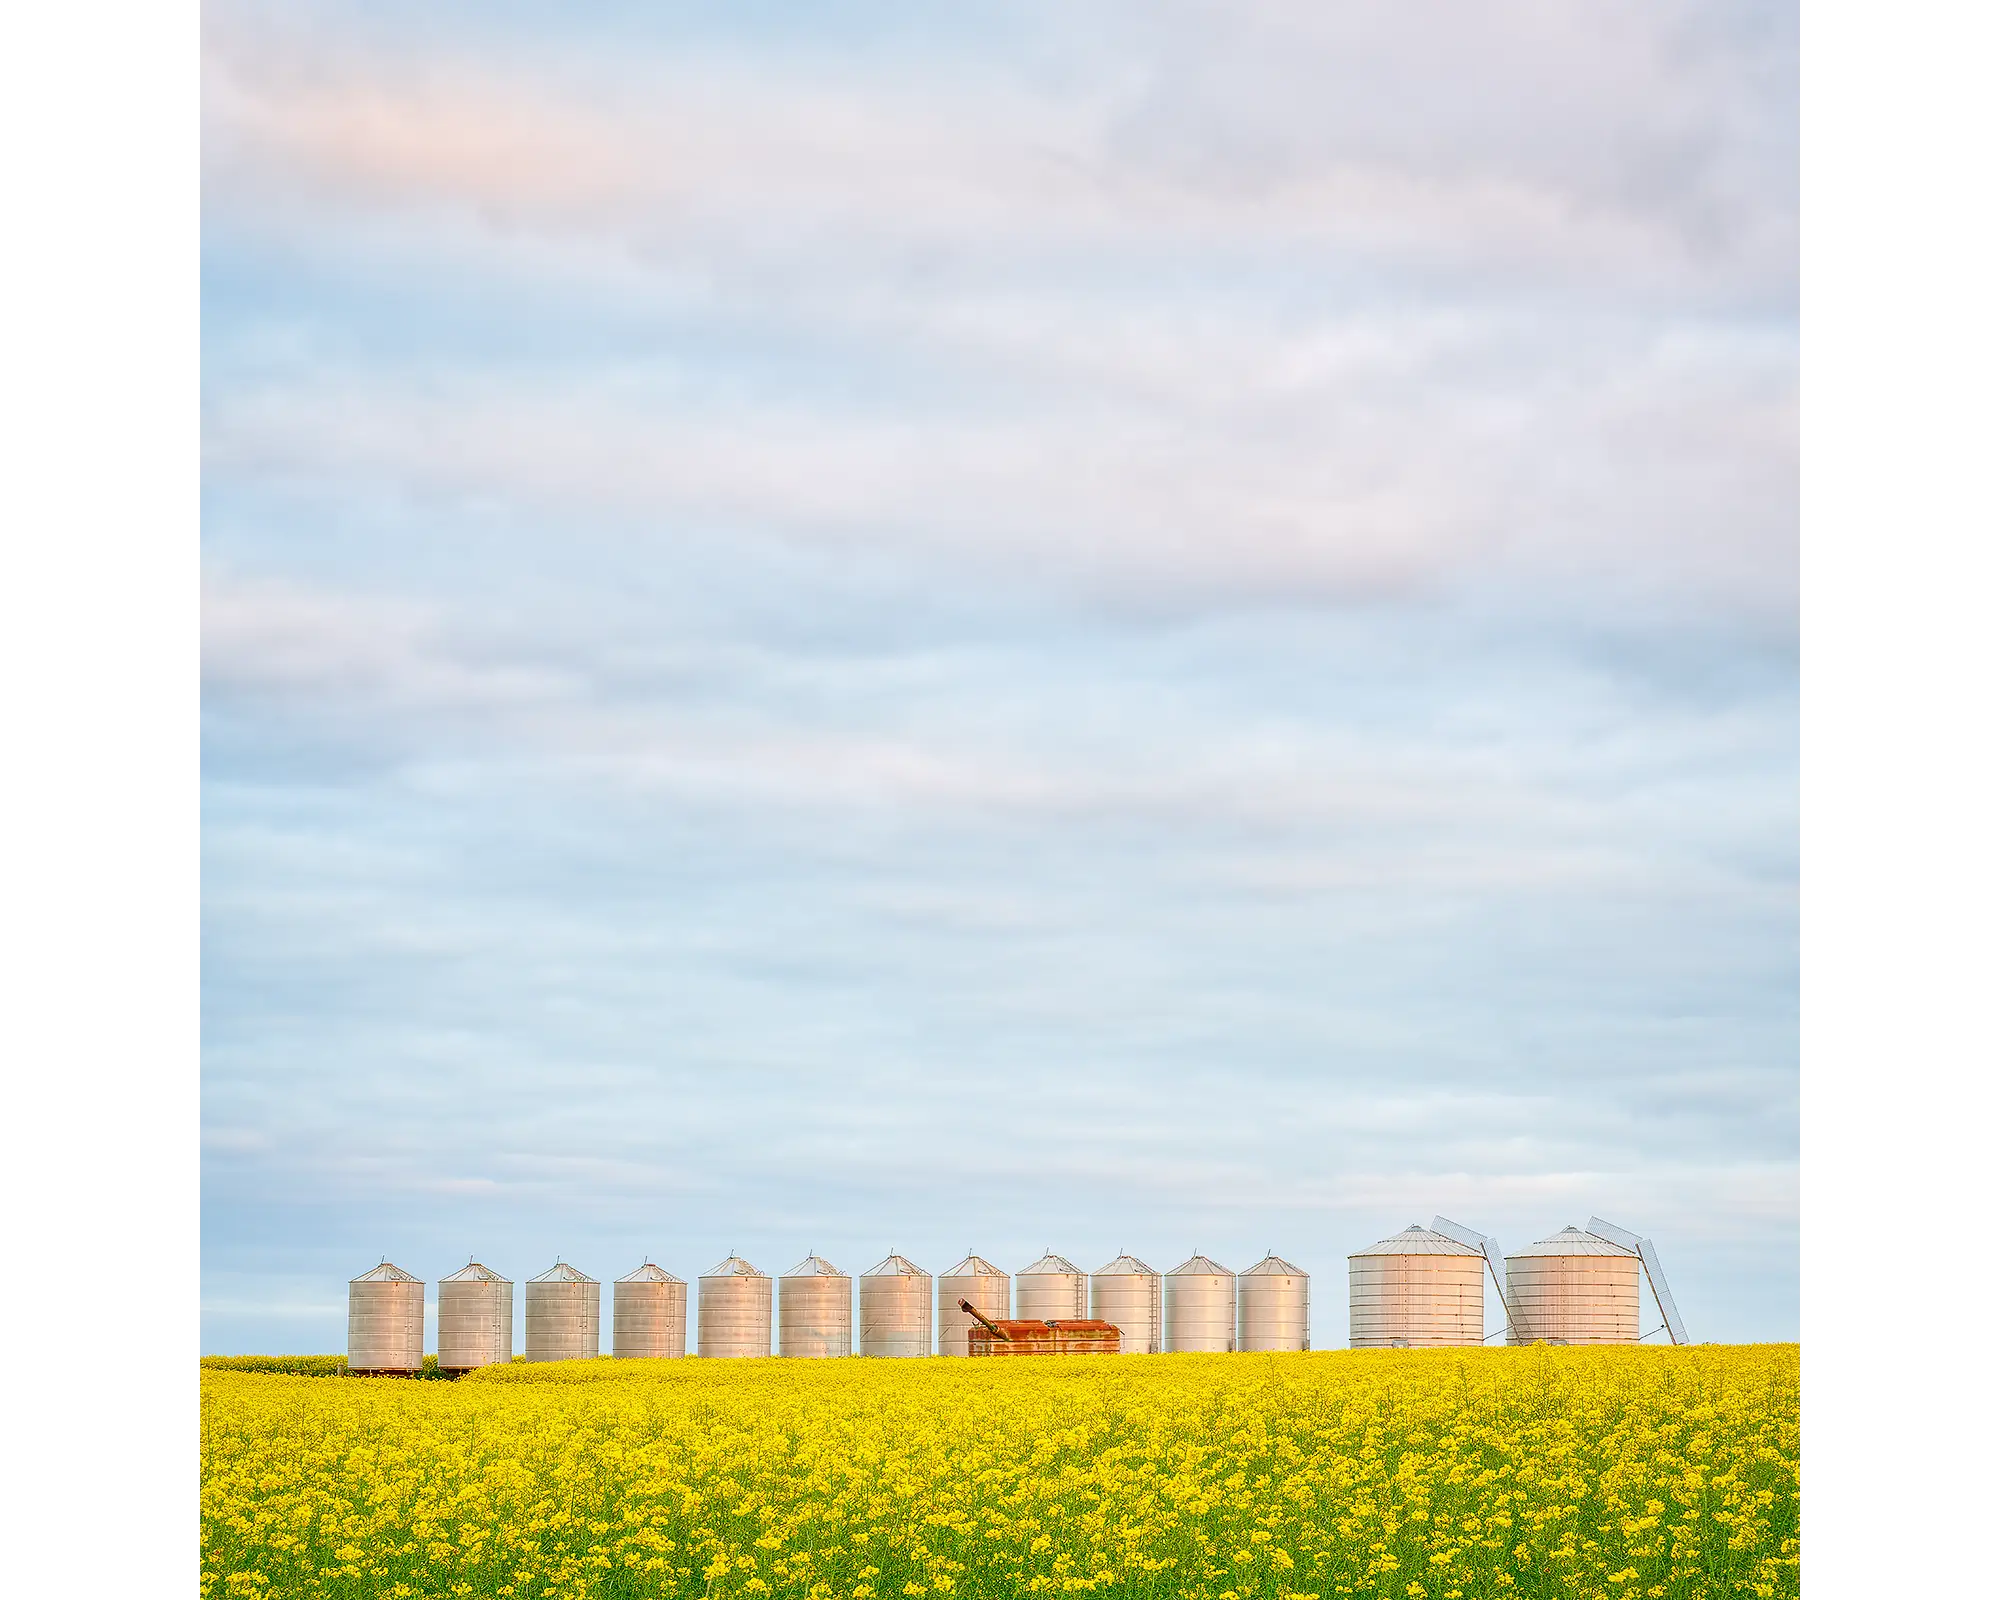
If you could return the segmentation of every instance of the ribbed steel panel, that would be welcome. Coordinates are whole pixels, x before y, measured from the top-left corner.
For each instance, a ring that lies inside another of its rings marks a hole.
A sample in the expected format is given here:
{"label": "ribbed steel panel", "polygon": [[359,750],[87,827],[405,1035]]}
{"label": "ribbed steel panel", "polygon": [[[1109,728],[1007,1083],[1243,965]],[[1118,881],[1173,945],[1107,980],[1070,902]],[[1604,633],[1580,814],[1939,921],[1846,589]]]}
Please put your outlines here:
{"label": "ribbed steel panel", "polygon": [[1088,1277],[1068,1260],[1050,1252],[1016,1274],[1014,1285],[1014,1313],[1017,1318],[1047,1321],[1084,1319],[1090,1317]]}
{"label": "ribbed steel panel", "polygon": [[810,1255],[779,1281],[779,1352],[782,1356],[802,1358],[846,1357],[853,1353],[853,1280],[823,1259]]}
{"label": "ribbed steel panel", "polygon": [[931,1353],[932,1315],[932,1276],[903,1257],[893,1253],[859,1279],[860,1355],[886,1357],[928,1357]]}
{"label": "ribbed steel panel", "polygon": [[649,1263],[613,1283],[614,1356],[620,1358],[679,1358],[685,1356],[687,1325],[687,1284],[661,1268]]}
{"label": "ribbed steel panel", "polygon": [[1486,1261],[1481,1251],[1414,1223],[1409,1229],[1349,1257],[1350,1289],[1350,1348],[1466,1346],[1483,1343]]}
{"label": "ribbed steel panel", "polygon": [[621,1358],[677,1358],[685,1356],[687,1343],[687,1284],[651,1262],[616,1281],[613,1287],[614,1355]]}
{"label": "ribbed steel panel", "polygon": [[1303,1351],[1309,1349],[1309,1276],[1284,1259],[1271,1254],[1238,1275],[1238,1349],[1247,1352]]}
{"label": "ribbed steel panel", "polygon": [[969,1355],[967,1331],[974,1321],[957,1307],[962,1298],[993,1320],[1005,1320],[1010,1316],[1009,1299],[1010,1281],[1007,1274],[975,1254],[969,1254],[937,1280],[936,1296],[939,1355],[961,1357]]}
{"label": "ribbed steel panel", "polygon": [[1162,1284],[1160,1275],[1134,1256],[1123,1254],[1091,1275],[1091,1317],[1116,1325],[1121,1333],[1121,1354],[1156,1354],[1162,1352],[1163,1328]]}
{"label": "ribbed steel panel", "polygon": [[527,1282],[525,1308],[526,1360],[538,1362],[596,1358],[600,1351],[601,1284],[570,1265],[560,1262]]}
{"label": "ribbed steel panel", "polygon": [[732,1256],[700,1278],[698,1288],[698,1352],[706,1358],[749,1358],[770,1356],[772,1339],[772,1281],[740,1257]]}
{"label": "ribbed steel panel", "polygon": [[425,1338],[425,1283],[386,1261],[350,1282],[347,1360],[351,1372],[408,1373],[421,1369]]}
{"label": "ribbed steel panel", "polygon": [[1509,1343],[1545,1342],[1575,1344],[1637,1342],[1640,1336],[1641,1262],[1638,1253],[1569,1227],[1506,1258],[1506,1291],[1510,1314]]}
{"label": "ribbed steel panel", "polygon": [[1168,1352],[1229,1352],[1237,1349],[1237,1275],[1213,1260],[1198,1253],[1165,1275],[1164,1286],[1165,1347]]}
{"label": "ribbed steel panel", "polygon": [[438,1350],[440,1367],[447,1371],[461,1371],[511,1361],[513,1353],[513,1283],[477,1262],[441,1279],[438,1301]]}

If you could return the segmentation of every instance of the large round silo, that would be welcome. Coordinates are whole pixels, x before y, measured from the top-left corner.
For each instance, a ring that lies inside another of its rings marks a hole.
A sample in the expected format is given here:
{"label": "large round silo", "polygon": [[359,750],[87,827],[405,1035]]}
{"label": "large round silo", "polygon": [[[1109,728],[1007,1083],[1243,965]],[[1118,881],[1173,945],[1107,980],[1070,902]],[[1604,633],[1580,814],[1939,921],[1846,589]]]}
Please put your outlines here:
{"label": "large round silo", "polygon": [[1509,1343],[1547,1342],[1573,1344],[1637,1342],[1640,1336],[1641,1259],[1636,1252],[1570,1226],[1506,1258],[1506,1293],[1510,1316]]}
{"label": "large round silo", "polygon": [[1165,1347],[1168,1352],[1231,1352],[1237,1348],[1237,1301],[1236,1274],[1199,1252],[1167,1274],[1164,1281]]}
{"label": "large round silo", "polygon": [[385,1260],[379,1266],[350,1281],[347,1362],[350,1373],[413,1373],[421,1368],[424,1351],[425,1319],[425,1283]]}
{"label": "large round silo", "polygon": [[455,1372],[511,1361],[513,1352],[513,1283],[475,1261],[440,1281],[438,1301],[438,1352],[440,1369]]}
{"label": "large round silo", "polygon": [[932,1280],[929,1274],[894,1252],[862,1276],[859,1285],[860,1322],[860,1353],[864,1356],[901,1357],[928,1357],[931,1353],[932,1314]]}
{"label": "large round silo", "polygon": [[808,1358],[846,1357],[853,1353],[853,1281],[829,1262],[810,1254],[779,1281],[779,1352],[781,1356]]}
{"label": "large round silo", "polygon": [[698,1350],[701,1357],[728,1358],[765,1357],[771,1355],[772,1305],[772,1281],[744,1259],[732,1255],[700,1278],[698,1289]]}
{"label": "large round silo", "polygon": [[613,1288],[614,1356],[620,1358],[679,1358],[685,1356],[687,1327],[687,1283],[650,1262],[615,1281]]}
{"label": "large round silo", "polygon": [[1124,1354],[1159,1354],[1163,1346],[1162,1282],[1160,1275],[1133,1255],[1123,1254],[1090,1276],[1091,1316],[1120,1328],[1120,1352]]}
{"label": "large round silo", "polygon": [[957,1307],[962,1298],[990,1318],[1003,1321],[1010,1317],[1008,1275],[977,1255],[970,1253],[937,1280],[938,1354],[961,1357],[969,1355],[967,1333],[974,1320]]}
{"label": "large round silo", "polygon": [[1309,1349],[1309,1277],[1297,1267],[1272,1253],[1238,1275],[1238,1349],[1247,1352],[1303,1351]]}
{"label": "large round silo", "polygon": [[1409,1228],[1350,1256],[1350,1348],[1476,1346],[1484,1341],[1486,1259],[1479,1250],[1414,1223]]}
{"label": "large round silo", "polygon": [[1066,1259],[1050,1251],[1037,1261],[1021,1269],[1014,1278],[1015,1318],[1047,1321],[1084,1319],[1090,1316],[1088,1279],[1082,1271]]}
{"label": "large round silo", "polygon": [[600,1352],[601,1285],[571,1265],[558,1261],[553,1267],[529,1280],[525,1288],[526,1360],[536,1362],[595,1358]]}

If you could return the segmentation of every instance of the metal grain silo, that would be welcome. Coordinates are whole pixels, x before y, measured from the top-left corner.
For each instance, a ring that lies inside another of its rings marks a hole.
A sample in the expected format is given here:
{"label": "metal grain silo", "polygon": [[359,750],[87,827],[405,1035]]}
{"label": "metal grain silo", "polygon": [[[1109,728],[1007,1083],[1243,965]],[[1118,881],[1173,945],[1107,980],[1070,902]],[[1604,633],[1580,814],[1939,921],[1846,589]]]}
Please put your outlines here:
{"label": "metal grain silo", "polygon": [[810,1254],[779,1281],[779,1352],[781,1356],[811,1358],[847,1357],[853,1353],[853,1281],[829,1262]]}
{"label": "metal grain silo", "polygon": [[764,1357],[771,1355],[772,1295],[771,1280],[742,1258],[732,1255],[700,1278],[698,1300],[698,1352],[703,1357],[728,1358]]}
{"label": "metal grain silo", "polygon": [[1302,1351],[1309,1349],[1309,1278],[1299,1268],[1272,1253],[1238,1276],[1238,1349],[1247,1352]]}
{"label": "metal grain silo", "polygon": [[894,1252],[860,1278],[860,1355],[891,1357],[928,1357],[931,1353],[932,1313],[932,1276]]}
{"label": "metal grain silo", "polygon": [[1486,1259],[1479,1249],[1413,1223],[1408,1229],[1350,1256],[1350,1348],[1476,1346],[1483,1343]]}
{"label": "metal grain silo", "polygon": [[649,1262],[618,1280],[613,1285],[614,1356],[621,1358],[679,1358],[685,1356],[687,1325],[687,1284],[672,1274]]}
{"label": "metal grain silo", "polygon": [[958,1308],[959,1300],[966,1300],[989,1318],[1005,1321],[1009,1316],[1009,1276],[975,1254],[969,1254],[937,1280],[938,1354],[945,1356],[968,1356],[967,1330],[974,1320]]}
{"label": "metal grain silo", "polygon": [[1237,1348],[1237,1301],[1236,1274],[1198,1252],[1166,1275],[1164,1285],[1165,1349],[1169,1352],[1231,1352]]}
{"label": "metal grain silo", "polygon": [[1121,1354],[1160,1354],[1163,1343],[1162,1279],[1158,1273],[1132,1255],[1123,1254],[1091,1275],[1091,1316],[1119,1327],[1121,1335]]}
{"label": "metal grain silo", "polygon": [[1069,1261],[1051,1251],[1016,1274],[1014,1288],[1015,1318],[1047,1321],[1084,1319],[1089,1317],[1089,1288],[1087,1276]]}
{"label": "metal grain silo", "polygon": [[420,1370],[424,1351],[425,1321],[425,1283],[385,1260],[379,1266],[350,1281],[347,1361],[350,1373],[410,1373]]}
{"label": "metal grain silo", "polygon": [[440,1369],[455,1372],[511,1361],[513,1352],[513,1283],[475,1261],[441,1280],[438,1301],[438,1352]]}
{"label": "metal grain silo", "polygon": [[600,1352],[601,1285],[571,1265],[558,1261],[553,1267],[529,1280],[525,1288],[526,1360],[536,1362],[595,1358]]}
{"label": "metal grain silo", "polygon": [[1637,1251],[1570,1226],[1506,1258],[1506,1294],[1509,1312],[1509,1343],[1543,1342],[1570,1344],[1637,1342],[1640,1336],[1641,1259]]}

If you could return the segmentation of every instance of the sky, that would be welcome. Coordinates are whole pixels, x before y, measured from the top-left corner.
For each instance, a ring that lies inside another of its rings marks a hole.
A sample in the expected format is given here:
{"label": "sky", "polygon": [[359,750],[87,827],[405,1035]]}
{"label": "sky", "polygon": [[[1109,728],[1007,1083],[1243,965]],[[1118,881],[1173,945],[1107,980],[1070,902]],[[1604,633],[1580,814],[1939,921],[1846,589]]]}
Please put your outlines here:
{"label": "sky", "polygon": [[650,1257],[690,1280],[733,1251],[776,1275],[813,1250],[854,1274],[896,1249],[935,1273],[972,1249],[1012,1271],[1052,1247],[1088,1270],[1129,1249],[1163,1270],[1199,1250],[1239,1270],[1273,1249],[1312,1274],[1314,1347],[1346,1342],[1346,1254],[1440,1211],[1515,1248],[1595,1213],[1654,1238],[1694,1338],[1798,1336],[1797,30],[1786,5],[1043,4],[203,8],[203,1350],[341,1350],[347,1281],[385,1256],[433,1283],[474,1256],[520,1280],[563,1258],[608,1281]]}

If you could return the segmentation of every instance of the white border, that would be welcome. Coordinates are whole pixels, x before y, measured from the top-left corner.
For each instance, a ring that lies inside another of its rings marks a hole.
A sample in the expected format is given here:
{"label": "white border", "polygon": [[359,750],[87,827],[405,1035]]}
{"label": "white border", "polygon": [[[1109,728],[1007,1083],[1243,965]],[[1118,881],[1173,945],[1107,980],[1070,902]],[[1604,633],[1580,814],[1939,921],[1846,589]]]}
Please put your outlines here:
{"label": "white border", "polygon": [[11,7],[0,30],[0,192],[8,197],[0,299],[0,531],[0,683],[4,683],[0,1058],[6,1064],[6,1158],[0,1164],[11,1257],[0,1344],[8,1380],[5,1588],[16,1595],[140,1594],[193,1586],[197,1564],[196,1325],[198,1250],[199,841],[198,416],[199,16],[192,5],[133,4]]}

